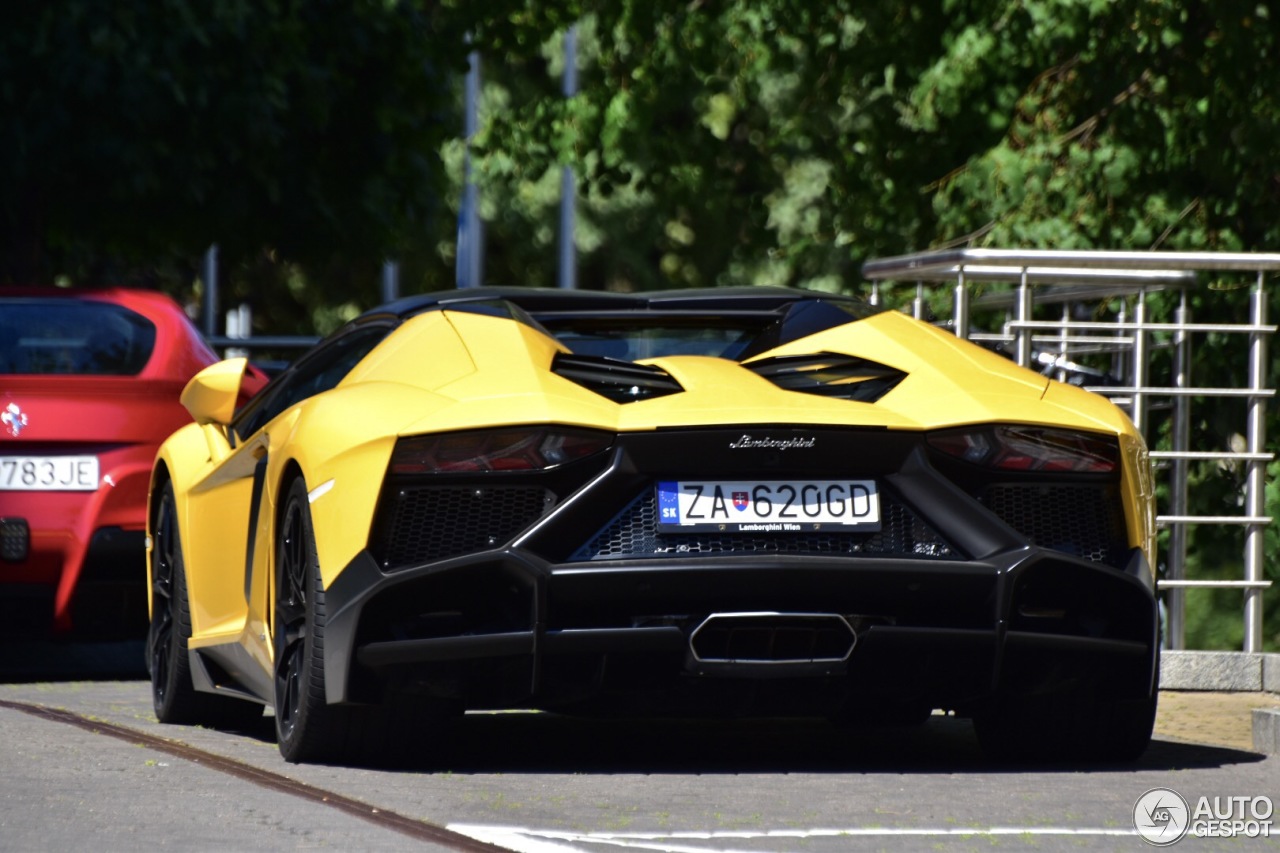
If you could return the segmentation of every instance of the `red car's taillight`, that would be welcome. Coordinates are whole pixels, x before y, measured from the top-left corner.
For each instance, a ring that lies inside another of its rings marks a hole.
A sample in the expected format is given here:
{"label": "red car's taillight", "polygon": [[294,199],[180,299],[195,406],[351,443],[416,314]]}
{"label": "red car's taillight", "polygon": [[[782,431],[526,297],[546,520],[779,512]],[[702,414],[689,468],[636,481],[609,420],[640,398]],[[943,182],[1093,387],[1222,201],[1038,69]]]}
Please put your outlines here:
{"label": "red car's taillight", "polygon": [[1116,470],[1119,454],[1116,440],[1094,434],[1051,428],[1023,426],[994,426],[933,433],[928,438],[929,444],[939,451],[971,463],[1000,470],[1019,471],[1106,473]]}
{"label": "red car's taillight", "polygon": [[393,474],[431,474],[545,470],[583,458],[608,448],[614,439],[612,434],[592,430],[555,426],[524,427],[426,435],[399,439],[393,453],[390,468]]}

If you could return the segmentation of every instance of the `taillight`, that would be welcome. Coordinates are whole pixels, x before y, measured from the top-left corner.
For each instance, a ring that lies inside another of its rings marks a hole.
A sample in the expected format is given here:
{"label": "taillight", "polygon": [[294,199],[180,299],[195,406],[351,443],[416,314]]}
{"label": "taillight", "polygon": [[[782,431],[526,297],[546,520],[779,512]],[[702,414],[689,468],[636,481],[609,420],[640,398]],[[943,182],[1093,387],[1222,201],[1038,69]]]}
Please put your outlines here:
{"label": "taillight", "polygon": [[591,430],[554,426],[541,427],[524,427],[425,435],[399,439],[392,455],[390,469],[393,474],[431,474],[546,470],[580,459],[608,448],[613,440],[612,434]]}
{"label": "taillight", "polygon": [[928,435],[928,442],[933,448],[956,458],[985,467],[1010,471],[1073,472],[1082,473],[1107,473],[1116,470],[1119,455],[1116,440],[1094,434],[1051,428],[1020,426],[994,426],[945,431]]}

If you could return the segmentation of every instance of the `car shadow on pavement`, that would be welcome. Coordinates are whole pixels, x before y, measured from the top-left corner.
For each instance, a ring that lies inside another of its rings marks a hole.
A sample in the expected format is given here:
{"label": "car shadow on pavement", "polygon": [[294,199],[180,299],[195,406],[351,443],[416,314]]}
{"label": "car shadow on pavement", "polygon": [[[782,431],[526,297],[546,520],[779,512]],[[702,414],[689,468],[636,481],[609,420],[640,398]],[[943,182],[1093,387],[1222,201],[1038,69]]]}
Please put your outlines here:
{"label": "car shadow on pavement", "polygon": [[782,719],[751,720],[583,719],[527,712],[469,714],[460,720],[414,729],[394,750],[395,760],[373,765],[418,772],[489,773],[601,773],[605,774],[855,772],[951,773],[956,772],[1134,772],[1229,766],[1266,760],[1266,755],[1200,744],[1155,740],[1137,763],[999,764],[982,754],[970,721],[937,714],[924,724],[908,727],[854,728],[834,725],[824,720]]}
{"label": "car shadow on pavement", "polygon": [[[497,773],[711,773],[882,772],[942,773],[961,772],[1110,772],[1159,771],[1244,765],[1266,760],[1267,756],[1248,751],[1157,737],[1137,763],[1001,764],[984,756],[968,720],[936,714],[920,725],[873,727],[834,724],[822,719],[584,719],[541,712],[469,713],[456,720],[422,720],[392,737],[387,757],[372,757],[364,766],[412,772]],[[105,643],[65,643],[0,640],[0,683],[91,681],[137,681],[142,700],[150,704],[142,640]],[[269,714],[235,734],[267,743],[275,742],[274,722]],[[183,726],[159,726],[166,737],[185,741]]]}
{"label": "car shadow on pavement", "polygon": [[13,640],[0,638],[0,683],[21,683],[84,680],[89,681],[138,679],[147,677],[144,654],[145,642],[141,639],[99,642]]}

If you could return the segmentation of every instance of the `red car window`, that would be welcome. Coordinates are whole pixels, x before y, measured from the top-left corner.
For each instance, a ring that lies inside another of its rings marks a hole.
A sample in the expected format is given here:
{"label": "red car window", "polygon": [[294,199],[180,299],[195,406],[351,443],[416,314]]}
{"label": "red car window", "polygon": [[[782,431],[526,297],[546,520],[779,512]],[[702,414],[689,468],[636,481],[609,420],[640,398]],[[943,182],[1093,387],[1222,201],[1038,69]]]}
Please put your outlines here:
{"label": "red car window", "polygon": [[156,327],[150,320],[124,307],[105,302],[31,298],[3,300],[0,316],[0,374],[125,375],[139,374],[149,359],[156,342]]}

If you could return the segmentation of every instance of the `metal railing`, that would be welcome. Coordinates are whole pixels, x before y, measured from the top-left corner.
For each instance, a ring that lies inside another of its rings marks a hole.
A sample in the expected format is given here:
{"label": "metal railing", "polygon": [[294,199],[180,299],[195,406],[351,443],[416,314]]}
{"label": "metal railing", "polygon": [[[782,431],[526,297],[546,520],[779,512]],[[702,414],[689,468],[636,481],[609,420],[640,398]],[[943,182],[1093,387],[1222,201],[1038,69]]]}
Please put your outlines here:
{"label": "metal railing", "polygon": [[[1168,613],[1167,644],[1176,650],[1185,647],[1185,590],[1189,588],[1237,588],[1243,590],[1244,652],[1262,652],[1263,591],[1272,584],[1264,578],[1264,535],[1272,519],[1265,513],[1265,467],[1276,457],[1265,448],[1265,407],[1276,391],[1266,383],[1266,345],[1277,328],[1267,322],[1266,274],[1280,272],[1280,254],[1244,253],[951,249],[869,260],[862,272],[872,283],[872,301],[881,301],[885,285],[915,283],[917,289],[909,309],[918,318],[926,315],[925,285],[949,282],[952,286],[950,329],[960,336],[991,345],[1012,347],[1011,356],[1021,365],[1045,370],[1110,397],[1125,409],[1152,446],[1150,406],[1163,404],[1170,412],[1170,448],[1151,451],[1151,458],[1169,472],[1169,511],[1157,515],[1157,525],[1169,529],[1165,571],[1157,586],[1164,591]],[[1244,527],[1243,576],[1240,580],[1187,579],[1187,526],[1197,524],[1236,525]],[[1189,463],[1206,461],[1245,466],[1243,513],[1236,515],[1188,515]],[[1192,323],[1187,294],[1204,273],[1255,274],[1249,291],[1248,322]],[[1190,449],[1190,407],[1195,400],[1243,399],[1246,408],[1243,449],[1207,451]],[[1242,336],[1247,346],[1241,360],[1248,383],[1239,387],[1200,387],[1193,384],[1191,352],[1194,335]],[[1180,291],[1171,322],[1156,322],[1149,316],[1148,294],[1169,289]],[[1170,376],[1158,385],[1149,374],[1155,349],[1169,350]],[[1000,331],[974,330],[974,309],[1003,314]],[[1105,373],[1090,369],[1075,359],[1112,358],[1113,369]],[[1070,308],[1090,302],[1102,319],[1078,319]],[[974,296],[977,284],[1004,286],[995,293]],[[1036,319],[1037,307],[1042,317],[1053,304],[1062,306],[1056,319]],[[1122,384],[1090,383],[1091,378],[1109,379],[1121,372]],[[1119,310],[1098,307],[1123,296]]]}

